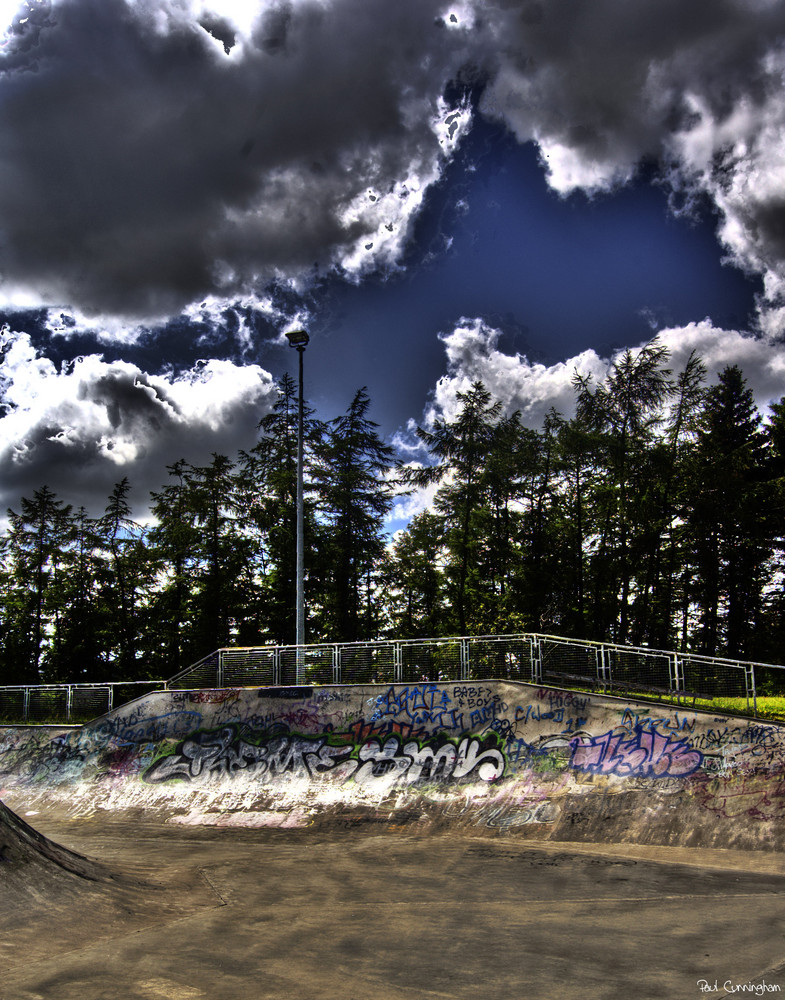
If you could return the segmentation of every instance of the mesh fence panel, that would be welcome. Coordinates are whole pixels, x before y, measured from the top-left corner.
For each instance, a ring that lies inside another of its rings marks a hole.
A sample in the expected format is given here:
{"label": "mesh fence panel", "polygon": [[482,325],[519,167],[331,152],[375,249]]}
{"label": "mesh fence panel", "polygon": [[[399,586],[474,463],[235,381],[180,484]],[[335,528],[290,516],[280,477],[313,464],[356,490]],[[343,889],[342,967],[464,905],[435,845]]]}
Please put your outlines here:
{"label": "mesh fence panel", "polygon": [[216,651],[194,665],[182,671],[169,681],[169,688],[174,689],[186,689],[213,688],[217,686],[217,677],[219,661],[219,652]]}
{"label": "mesh fence panel", "polygon": [[427,643],[408,643],[402,646],[402,663],[401,678],[406,683],[412,683],[429,680],[436,675],[438,669],[434,666],[433,647]]}
{"label": "mesh fence panel", "polygon": [[110,687],[92,687],[90,688],[74,688],[72,693],[71,710],[69,722],[87,722],[106,713],[109,709]]}
{"label": "mesh fence panel", "polygon": [[531,654],[529,641],[502,639],[473,639],[468,641],[469,663],[469,679],[502,679],[531,680]]}
{"label": "mesh fence panel", "polygon": [[543,683],[553,682],[562,687],[595,687],[597,680],[597,654],[595,648],[576,645],[549,639],[541,641],[541,675]]}
{"label": "mesh fence panel", "polygon": [[609,666],[608,677],[610,691],[638,692],[650,695],[669,697],[672,687],[670,658],[665,654],[649,653],[636,650],[623,650],[616,648],[607,648],[606,653],[607,662]]}
{"label": "mesh fence panel", "polygon": [[224,650],[221,655],[222,679],[222,686],[229,687],[244,687],[271,686],[276,683],[276,654],[275,650],[258,649]]}
{"label": "mesh fence panel", "polygon": [[340,677],[342,683],[387,683],[395,681],[396,650],[395,644],[373,644],[345,647],[340,650]]}
{"label": "mesh fence panel", "polygon": [[14,722],[24,722],[25,695],[23,690],[17,690],[11,689],[9,690],[0,691],[0,720]]}
{"label": "mesh fence panel", "polygon": [[329,684],[333,682],[333,668],[334,658],[332,646],[312,647],[285,647],[280,650],[280,684],[284,686],[294,686],[298,684],[298,664],[300,665],[301,682],[306,685],[323,684]]}
{"label": "mesh fence panel", "polygon": [[30,722],[46,722],[67,720],[67,691],[62,689],[54,689],[38,688],[30,690],[28,718]]}
{"label": "mesh fence panel", "polygon": [[412,680],[423,679],[432,682],[455,680],[461,680],[461,645],[459,641],[431,642],[421,644],[428,652],[427,661],[428,665],[427,672],[421,673],[419,678],[413,676]]}
{"label": "mesh fence panel", "polygon": [[683,661],[684,689],[692,695],[708,698],[715,697],[745,697],[746,693],[745,672],[743,667],[711,660],[706,660],[684,656]]}

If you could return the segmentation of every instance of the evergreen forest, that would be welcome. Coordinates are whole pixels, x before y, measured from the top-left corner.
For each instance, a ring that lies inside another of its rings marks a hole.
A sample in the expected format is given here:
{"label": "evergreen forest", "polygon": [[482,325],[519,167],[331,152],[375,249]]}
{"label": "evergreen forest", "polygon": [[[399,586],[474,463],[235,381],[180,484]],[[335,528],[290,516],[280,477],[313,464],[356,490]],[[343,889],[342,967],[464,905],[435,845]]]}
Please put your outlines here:
{"label": "evergreen forest", "polygon": [[[575,415],[569,419],[552,410],[539,429],[529,428],[479,381],[459,394],[456,416],[417,431],[427,458],[419,465],[399,463],[369,416],[371,401],[365,389],[358,390],[344,414],[326,422],[305,411],[305,582],[307,642],[534,632],[782,663],[785,659],[785,397],[762,416],[739,367],[726,367],[711,386],[698,356],[674,372],[666,349],[656,342],[620,356],[602,383],[574,375]],[[133,519],[127,478],[116,484],[100,517],[64,502],[45,485],[8,512],[8,527],[0,541],[0,684],[166,678],[220,646],[293,643],[295,630],[295,509],[297,446],[297,392],[293,380],[284,375],[275,408],[260,421],[257,445],[233,458],[216,454],[203,468],[174,460],[165,483],[151,495],[151,519],[143,526]],[[384,528],[396,497],[430,487],[434,501],[391,539]]]}

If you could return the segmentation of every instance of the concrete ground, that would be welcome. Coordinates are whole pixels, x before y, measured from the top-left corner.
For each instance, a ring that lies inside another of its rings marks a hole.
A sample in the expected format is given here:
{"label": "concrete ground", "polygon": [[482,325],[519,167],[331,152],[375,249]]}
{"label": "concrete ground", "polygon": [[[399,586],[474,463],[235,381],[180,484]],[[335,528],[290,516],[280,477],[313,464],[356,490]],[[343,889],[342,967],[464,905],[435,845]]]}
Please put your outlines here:
{"label": "concrete ground", "polygon": [[0,999],[7,1000],[422,1000],[562,1000],[569,997],[596,1000],[668,1000],[785,991],[785,857],[775,854],[657,847],[528,842],[514,837],[418,833],[416,822],[379,824],[347,815],[307,829],[177,827],[125,814],[70,821],[44,811],[28,819],[42,834],[102,864],[20,891],[0,884]]}

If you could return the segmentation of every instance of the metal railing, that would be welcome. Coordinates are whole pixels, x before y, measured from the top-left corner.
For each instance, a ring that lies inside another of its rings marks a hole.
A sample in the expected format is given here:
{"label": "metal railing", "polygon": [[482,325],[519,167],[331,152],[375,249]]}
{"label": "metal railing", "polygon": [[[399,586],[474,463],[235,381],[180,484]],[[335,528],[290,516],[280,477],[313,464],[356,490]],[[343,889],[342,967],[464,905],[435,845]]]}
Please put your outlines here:
{"label": "metal railing", "polygon": [[465,682],[488,679],[518,680],[545,686],[576,688],[603,693],[695,704],[701,698],[731,697],[745,699],[748,713],[757,714],[757,698],[760,693],[785,694],[785,666],[528,633],[514,635],[329,643],[295,646],[230,647],[217,650],[167,680],[89,684],[0,687],[0,720],[85,722],[137,696],[154,690],[370,683]]}
{"label": "metal railing", "polygon": [[151,691],[166,689],[167,681],[138,681],[49,685],[25,685],[0,687],[0,719],[28,724],[58,723],[75,724],[89,721],[110,711],[114,708]]}
{"label": "metal railing", "polygon": [[785,693],[785,666],[530,633],[513,635],[312,644],[299,648],[293,645],[219,649],[169,680],[169,688],[378,683],[402,683],[507,679],[552,686],[586,688],[602,693],[613,693],[692,703],[701,698],[731,697],[745,699],[748,711],[757,712],[757,697],[763,687],[769,693]]}

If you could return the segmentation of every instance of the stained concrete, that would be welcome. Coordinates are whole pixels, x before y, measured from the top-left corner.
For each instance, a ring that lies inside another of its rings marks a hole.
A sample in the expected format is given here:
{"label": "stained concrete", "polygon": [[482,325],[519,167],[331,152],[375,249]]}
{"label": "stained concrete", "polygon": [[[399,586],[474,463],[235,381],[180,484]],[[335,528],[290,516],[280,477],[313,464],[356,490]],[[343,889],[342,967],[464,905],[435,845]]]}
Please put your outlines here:
{"label": "stained concrete", "polygon": [[656,704],[508,681],[156,692],[120,708],[88,725],[51,737],[11,728],[0,731],[0,790],[11,806],[38,809],[54,803],[74,817],[136,809],[187,825],[307,825],[320,815],[358,810],[425,816],[432,831],[489,829],[533,840],[638,843],[785,851],[785,729],[778,725],[696,711],[681,704]]}
{"label": "stained concrete", "polygon": [[663,847],[523,843],[506,837],[419,833],[416,823],[351,823],[337,818],[302,829],[183,827],[128,813],[80,820],[68,819],[52,810],[33,817],[41,832],[80,856],[95,859],[104,882],[82,881],[70,891],[10,899],[0,881],[1,1000],[312,1000],[409,1000],[434,997],[449,1000],[558,1000],[572,996],[597,1000],[688,1000],[702,996],[701,981],[725,994],[722,984],[785,987],[785,862],[782,855]]}

